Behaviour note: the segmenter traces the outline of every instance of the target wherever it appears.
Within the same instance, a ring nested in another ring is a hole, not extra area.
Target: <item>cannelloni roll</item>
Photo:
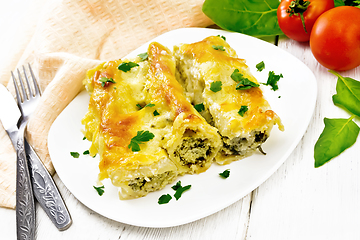
[[[221,149],[215,158],[217,163],[222,164],[226,164],[232,161],[251,155],[255,150],[259,149],[269,136],[272,127],[277,124],[280,130],[284,130],[279,117],[275,112],[270,109],[270,105],[264,98],[258,82],[250,72],[248,67],[243,59],[238,58],[235,52],[224,39],[219,36],[211,36],[199,42],[191,44],[181,44],[174,47],[174,54],[176,58],[178,74],[177,78],[184,88],[188,98],[194,105],[203,104],[205,110],[201,112],[208,122],[217,128],[221,137],[223,144]]]

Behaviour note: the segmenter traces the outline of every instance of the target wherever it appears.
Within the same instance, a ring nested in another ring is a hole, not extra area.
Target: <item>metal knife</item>
[[[72,222],[71,217],[61,196],[51,176],[43,164],[34,150],[25,139],[25,150],[27,158],[29,164],[28,168],[31,177],[32,191],[40,205],[44,210],[56,227],[60,230],[65,230],[71,226]],[[16,142],[13,137],[16,133],[18,129],[16,125],[21,115],[20,111],[13,97],[4,86],[0,83],[0,119],[14,146],[15,146]],[[35,225],[35,215],[32,220]]]

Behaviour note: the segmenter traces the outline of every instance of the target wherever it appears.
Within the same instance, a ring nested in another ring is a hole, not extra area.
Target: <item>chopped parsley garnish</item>
[[[158,200],[158,204],[165,204],[169,202],[172,198],[170,194],[165,194],[161,196]]]
[[[140,130],[142,131],[138,131],[136,136],[132,138],[128,147],[130,149],[134,152],[136,152],[140,151],[140,147],[139,144],[141,144],[145,142],[147,142],[154,138],[155,135],[152,133],[148,131],[146,131]]]
[[[249,111],[248,110],[248,107],[243,105],[242,107],[241,105],[240,111],[239,109],[238,113],[242,118],[244,116],[245,112]]]
[[[194,108],[199,112],[201,112],[205,110],[204,104],[202,103],[194,105]]]
[[[179,181],[175,184],[177,185],[172,186],[172,189],[176,191],[174,195],[174,196],[176,199],[177,201],[182,195],[182,193],[191,188],[191,185],[189,185],[182,187],[181,185],[181,181]]]
[[[219,173],[220,176],[225,179],[229,177],[230,173],[230,170],[228,169],[226,170],[221,173]]]
[[[212,48],[216,50],[225,51],[225,48],[223,46],[219,45],[212,45]]]
[[[111,78],[102,77],[98,80],[101,82],[101,86],[104,87],[106,83],[117,83]]]
[[[236,86],[236,90],[244,90],[249,89],[253,87],[259,87],[259,84],[257,84],[251,81],[247,78],[244,77],[243,74],[240,73],[238,69],[235,69],[233,73],[232,72],[231,77],[235,82],[239,83]]]
[[[153,113],[154,117],[155,116],[161,115],[160,114],[156,109]]]
[[[265,69],[265,65],[263,61],[262,61],[256,65],[257,71],[261,72],[261,71]]]
[[[75,158],[79,158],[80,154],[77,152],[70,152],[71,156]]]
[[[137,63],[131,62],[125,62],[121,63],[118,67],[118,69],[124,72],[128,72],[129,71],[134,67],[139,66]]]
[[[220,81],[215,81],[217,82],[212,82],[210,88],[211,91],[216,92],[220,91],[222,88],[222,82]]]
[[[281,74],[277,75],[273,72],[275,71],[269,71],[268,80],[267,78],[267,83],[263,84],[264,85],[270,85],[272,90],[276,91],[277,89],[278,91],[278,86],[277,84],[281,77],[282,79],[283,77],[283,75]]]
[[[221,35],[217,35],[217,37],[221,37],[225,42],[226,40],[226,38],[225,37]]]
[[[140,57],[141,61],[145,61],[148,57],[148,53],[146,52],[144,53],[139,54],[136,56]]]
[[[86,140],[86,137],[83,137],[83,140]]]
[[[97,187],[93,186],[96,191],[97,191],[100,196],[102,196],[104,192],[104,186]]]
[[[90,154],[89,150],[87,150],[83,152],[83,155],[89,155]]]
[[[140,110],[146,107],[154,107],[155,105],[156,104],[149,103],[144,106],[144,107],[139,104],[136,104],[136,105],[139,109]]]

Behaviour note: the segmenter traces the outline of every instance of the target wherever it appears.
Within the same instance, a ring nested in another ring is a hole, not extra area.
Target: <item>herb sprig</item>
[[[132,138],[128,147],[130,149],[134,152],[136,152],[140,151],[140,147],[139,145],[149,141],[155,137],[156,136],[152,133],[148,131],[140,130],[142,131],[138,131],[136,136]]]

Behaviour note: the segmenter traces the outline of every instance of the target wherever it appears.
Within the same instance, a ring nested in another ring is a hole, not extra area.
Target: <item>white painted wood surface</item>
[[[279,43],[279,47],[291,53],[305,63],[315,74],[318,84],[318,98],[313,118],[304,137],[297,147],[287,160],[268,180],[250,194],[239,201],[221,211],[203,219],[181,226],[161,229],[136,227],[116,222],[100,216],[77,201],[61,182],[56,174],[54,178],[65,200],[73,219],[73,224],[68,230],[61,232],[54,227],[41,208],[37,207],[37,224],[36,235],[38,240],[59,239],[108,239],[112,240],[169,239],[200,239],[283,240],[324,239],[328,240],[349,239],[360,239],[360,144],[360,140],[338,157],[318,169],[314,169],[313,147],[324,126],[322,118],[348,118],[349,114],[333,105],[331,97],[335,94],[336,78],[316,62],[311,53],[308,44],[301,44],[283,37]],[[15,210],[0,208],[0,239],[16,239]],[[16,19],[7,11],[0,19],[0,28],[3,37],[7,34],[18,36],[22,35],[15,29],[21,29],[24,18]],[[0,65],[12,58],[4,44],[11,44],[10,39],[2,39]],[[342,75],[360,80],[360,67],[353,70],[342,73]],[[26,4],[16,8],[16,13],[20,16],[26,15],[31,6]],[[6,2],[7,6],[12,10],[20,1]],[[8,24],[7,18],[12,18],[11,28]],[[30,32],[33,25],[25,24]],[[306,98],[306,92],[302,95]]]

